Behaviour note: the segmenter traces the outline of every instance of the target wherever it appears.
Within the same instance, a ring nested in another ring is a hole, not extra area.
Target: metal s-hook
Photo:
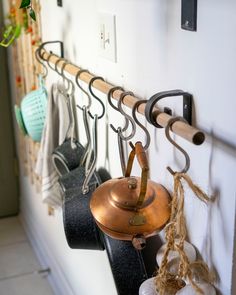
[[[44,73],[42,74],[42,78],[45,78],[46,77],[48,73],[48,69],[47,68],[40,58],[40,48],[38,48],[35,52],[35,56],[37,61],[42,65],[44,69]]]
[[[111,98],[113,95],[113,94],[116,90],[120,90],[124,92],[124,89],[122,87],[118,86],[111,88],[108,93],[107,98],[109,103],[112,108],[119,112],[120,112],[119,108],[114,105],[111,100]],[[118,128],[119,129],[122,129],[119,132],[119,133],[126,131],[128,129],[129,121],[125,116],[125,126],[122,128],[121,127],[115,128],[114,125],[110,124],[110,126],[114,132],[118,133]]]
[[[134,120],[139,127],[145,132],[146,136],[146,143],[144,147],[143,146],[144,150],[147,150],[150,144],[150,135],[146,127],[143,125],[141,123],[137,118],[136,113],[137,110],[140,105],[147,102],[147,100],[141,100],[137,101],[134,105],[132,109],[132,115]]]
[[[129,121],[125,116],[125,125],[123,128],[120,126],[116,128],[111,124],[110,125],[110,126],[115,133],[117,133],[117,137],[119,153],[121,167],[123,176],[125,175],[126,167],[124,151],[123,140],[121,137],[123,132],[127,130],[129,125]],[[115,86],[110,89],[107,96],[108,101],[111,107],[120,113],[120,112],[119,108],[114,105],[111,100],[112,97],[114,92],[117,90],[123,91],[124,93],[124,89],[123,88],[119,86]]]
[[[48,55],[47,59],[45,59],[47,63],[48,67],[55,71],[55,69],[51,64],[50,66],[50,62],[49,62],[51,57],[55,54],[51,53],[48,53],[50,54]]]
[[[118,101],[118,108],[121,114],[122,114],[128,119],[132,126],[132,131],[130,135],[126,136],[124,136],[121,132],[120,136],[122,139],[126,141],[131,139],[135,134],[136,130],[136,127],[134,119],[126,113],[125,112],[122,108],[122,106],[121,106],[125,97],[125,96],[129,95],[134,96],[133,92],[127,91],[126,91],[122,93]],[[112,126],[111,127],[114,131],[114,126]]]
[[[75,86],[72,80],[66,77],[64,72],[65,68],[69,63],[70,62],[65,61],[62,66],[61,71],[62,77],[68,82],[68,86],[71,86],[71,93],[69,95],[73,96],[75,91]],[[69,90],[68,88],[67,92]]]
[[[86,107],[89,109],[91,105],[91,97],[89,93],[81,86],[79,82],[79,78],[82,73],[89,73],[89,71],[85,69],[82,69],[78,71],[76,75],[75,80],[77,85],[83,93],[87,96],[88,100],[88,103]],[[78,105],[76,106],[81,110],[83,110],[83,105],[82,107]]]
[[[46,41],[48,42],[43,42],[38,48],[35,52],[35,55],[38,62],[43,66],[45,70],[45,74],[43,76],[44,79],[46,77],[48,73],[48,69],[47,68],[42,61],[43,59],[44,61],[42,50],[42,48],[43,50],[45,45],[50,44],[59,43],[60,47],[60,54],[63,59],[64,55],[64,49],[63,42],[59,41]],[[46,61],[47,61],[49,67],[54,70],[50,64],[49,65],[49,60],[50,58],[53,54],[51,51],[50,54]]]
[[[100,103],[102,107],[102,111],[101,115],[97,117],[97,119],[101,119],[104,116],[105,112],[105,106],[101,99],[97,96],[94,93],[92,89],[92,85],[96,79],[97,81],[98,79],[104,81],[104,78],[99,76],[95,76],[97,77],[94,77],[90,80],[89,85],[88,87],[90,92],[95,99]],[[92,115],[90,111],[88,113],[90,117],[94,119],[94,115]]]
[[[165,128],[165,134],[168,140],[184,155],[186,163],[185,162],[185,167],[179,172],[181,173],[185,173],[189,170],[190,164],[190,158],[186,151],[175,142],[170,136],[170,131],[171,127],[176,121],[180,121],[187,122],[183,117],[174,117],[169,120]],[[168,165],[167,170],[173,175],[177,172],[174,172]]]
[[[63,82],[66,81],[67,81],[68,84],[66,88],[65,88],[68,93],[70,86],[71,84],[72,86],[72,91],[74,94],[73,90],[74,92],[73,86],[74,86],[71,80],[66,77],[65,78],[64,72],[65,66],[69,64],[69,63],[66,59],[62,58],[60,58],[56,61],[55,66],[55,71],[63,78]],[[59,71],[59,67],[58,66],[60,62],[62,62],[63,60],[62,68],[61,66],[61,71]]]
[[[64,58],[58,58],[58,59],[55,63],[55,70],[58,74],[62,76],[62,72],[60,72],[58,67],[59,63],[63,61],[63,62],[67,62],[68,61]]]

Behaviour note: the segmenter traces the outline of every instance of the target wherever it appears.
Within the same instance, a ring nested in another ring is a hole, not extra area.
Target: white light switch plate
[[[114,62],[116,62],[117,58],[116,57],[116,22],[115,15],[114,15],[107,13],[100,12],[99,15],[99,50],[100,56]]]

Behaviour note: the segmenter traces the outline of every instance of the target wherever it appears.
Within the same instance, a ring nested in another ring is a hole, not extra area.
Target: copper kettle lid
[[[136,177],[130,176],[131,177],[126,177],[118,179],[112,185],[109,189],[109,196],[108,198],[110,203],[122,209],[126,209],[128,210],[135,211],[136,209],[139,196],[141,180],[140,177]],[[148,203],[152,201],[154,197],[154,192],[149,185],[147,188],[144,201],[141,206],[141,208],[146,207]]]

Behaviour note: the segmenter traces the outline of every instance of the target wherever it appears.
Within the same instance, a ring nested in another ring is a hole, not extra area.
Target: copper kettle
[[[102,231],[113,238],[121,240],[131,240],[137,249],[141,249],[145,246],[147,237],[154,235],[162,229],[170,218],[170,196],[168,192],[163,186],[148,179],[149,168],[146,154],[141,142],[137,142],[130,153],[127,167],[125,177],[116,178],[106,181],[95,190],[90,201],[90,208],[97,224]],[[142,169],[142,173],[141,178],[130,176],[135,154]]]

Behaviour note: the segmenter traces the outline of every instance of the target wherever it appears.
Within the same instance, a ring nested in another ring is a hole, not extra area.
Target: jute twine
[[[177,282],[187,278],[198,294],[205,294],[194,281],[193,277],[199,277],[208,283],[212,282],[213,278],[206,263],[204,261],[200,260],[190,263],[188,258],[184,250],[184,243],[187,233],[186,223],[184,213],[184,190],[182,182],[184,180],[195,194],[198,199],[206,203],[212,200],[207,194],[202,191],[200,187],[193,183],[190,177],[185,173],[173,173],[174,179],[174,187],[173,198],[171,204],[171,213],[170,220],[165,229],[166,247],[158,273],[155,279],[156,287],[160,295],[164,295],[170,293],[167,291],[171,288],[176,288],[176,292],[183,287],[180,283],[179,287]],[[178,252],[180,261],[178,267],[178,271],[176,275],[174,275],[168,272],[168,255],[171,250]]]

